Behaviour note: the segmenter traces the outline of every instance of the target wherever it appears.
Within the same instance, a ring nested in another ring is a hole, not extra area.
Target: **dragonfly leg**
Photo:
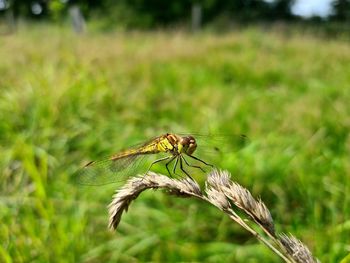
[[[166,164],[167,165],[165,165],[167,170],[170,177],[174,177],[171,175],[170,169],[169,171],[168,165],[172,162],[173,162],[176,157],[177,156],[173,156]]]
[[[173,168],[173,173],[176,174],[176,169],[178,164],[179,158],[178,156],[177,156],[174,167]]]
[[[150,166],[146,172],[145,175],[149,172],[153,165],[159,162],[172,158],[172,156],[166,156],[168,157],[161,158],[152,162]]]
[[[194,165],[189,164],[187,160],[186,160],[184,156],[182,156],[183,159],[187,166],[197,168],[201,170],[201,171],[205,173],[205,171],[202,167]]]
[[[176,169],[178,164],[179,158],[180,160],[180,155],[177,155],[176,157],[176,161],[174,166],[173,169],[173,174],[177,176],[177,177],[181,179],[182,177],[182,176],[176,173]]]
[[[198,161],[199,161],[208,166],[210,166],[214,168],[214,165],[208,163],[192,155],[188,155],[190,154],[186,155],[188,156]]]
[[[179,159],[180,157],[180,168],[192,181],[196,181],[184,170],[183,165],[182,158],[184,158],[180,155]]]

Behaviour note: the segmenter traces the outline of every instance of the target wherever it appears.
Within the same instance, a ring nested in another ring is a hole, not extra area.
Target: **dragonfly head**
[[[195,138],[192,136],[184,136],[183,138],[182,136],[180,143],[182,146],[182,152],[183,152],[189,155],[193,155],[191,154],[196,150],[197,146],[197,144]]]

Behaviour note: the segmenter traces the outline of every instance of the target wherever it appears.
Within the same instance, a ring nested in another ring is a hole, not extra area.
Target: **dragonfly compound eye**
[[[188,145],[187,154],[191,155],[196,149],[197,147],[196,141],[192,136],[188,136]]]

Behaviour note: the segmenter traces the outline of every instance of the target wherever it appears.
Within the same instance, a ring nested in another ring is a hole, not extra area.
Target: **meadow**
[[[78,37],[67,29],[50,26],[22,26],[16,34],[0,37],[0,262],[276,262],[280,262],[279,258],[255,239],[214,208],[198,200],[170,197],[160,191],[147,191],[138,198],[123,217],[119,227],[114,233],[107,229],[108,219],[107,206],[116,188],[113,184],[96,187],[88,187],[75,184],[72,176],[84,163],[110,155],[121,149],[166,132],[191,132],[232,135],[245,134],[250,140],[244,147],[238,147],[232,139],[224,143],[228,150],[215,160],[215,165],[232,173],[233,179],[247,188],[257,197],[261,197],[272,213],[278,231],[291,233],[304,242],[318,259],[324,262],[349,262],[350,244],[350,135],[350,47],[347,39],[337,38],[328,39],[291,31],[270,30],[251,27],[222,34],[207,32],[194,34],[178,31],[88,33]],[[201,181],[204,175],[198,174],[196,178]],[[165,171],[159,165],[157,171]]]

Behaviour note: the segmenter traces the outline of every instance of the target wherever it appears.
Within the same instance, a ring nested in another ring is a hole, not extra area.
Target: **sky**
[[[324,17],[325,16],[329,15],[331,12],[331,4],[332,0],[296,0],[296,1],[292,8],[292,12],[297,15],[308,17],[315,15]]]

